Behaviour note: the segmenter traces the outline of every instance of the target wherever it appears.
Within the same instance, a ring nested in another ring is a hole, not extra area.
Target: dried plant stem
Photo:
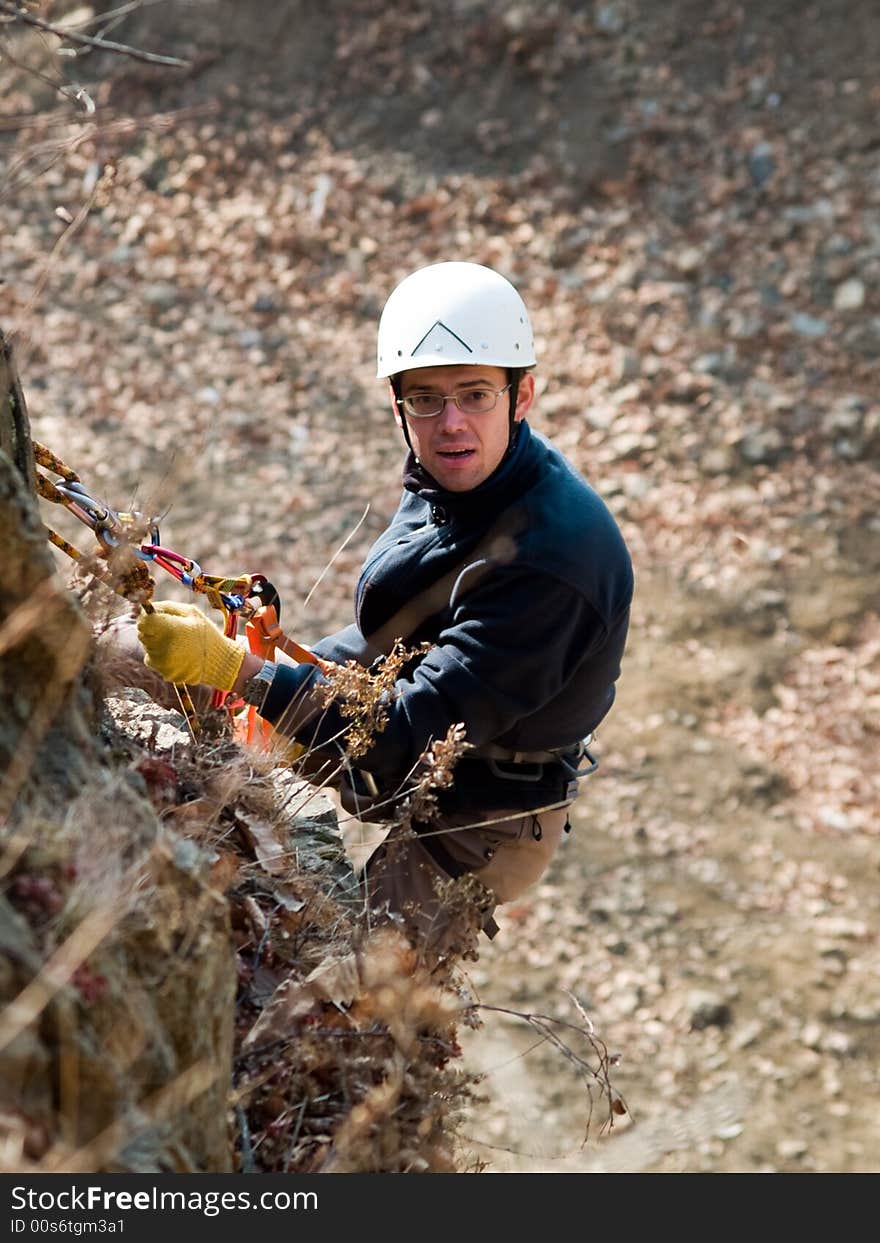
[[[64,248],[86,220],[97,198],[102,183],[99,176],[86,200],[81,206],[76,215],[69,223],[55,243],[45,263],[43,270],[27,303],[22,312],[22,320],[26,321],[39,300]],[[16,336],[14,331],[10,336]]]
[[[151,53],[95,36],[90,36],[78,33],[72,29],[59,26],[40,18],[8,0],[0,0],[0,13],[5,13],[13,19],[54,35],[63,40],[89,48],[121,54],[142,62],[172,67],[191,68],[191,62],[172,57]]]
[[[629,1110],[620,1094],[613,1087],[609,1076],[613,1061],[604,1042],[595,1035],[592,1022],[588,1018],[579,1002],[569,993],[570,998],[585,1021],[585,1026],[581,1027],[573,1023],[547,1015],[518,1011],[508,1008],[479,1003],[473,1009],[503,1014],[516,1018],[527,1023],[541,1034],[542,1040],[550,1043],[585,1076],[589,1106],[585,1127],[584,1144],[588,1138],[592,1119],[593,1099],[590,1081],[596,1084],[603,1098],[607,1101],[608,1112],[602,1128],[610,1130],[613,1126],[615,1115]],[[556,1029],[563,1029],[577,1034],[586,1040],[596,1058],[596,1065],[591,1064],[558,1035]]]
[[[524,815],[538,816],[549,811],[560,810],[570,805],[570,801],[556,802],[535,808],[517,812],[508,811],[490,818],[450,827],[443,827],[433,830],[419,831],[419,837],[429,837],[444,834],[452,834],[471,830],[477,828],[483,828],[509,821],[513,815]]]
[[[338,557],[357,533],[368,515],[370,507],[368,502],[360,519],[335,551],[308,593],[301,608],[306,609],[313,594]]]

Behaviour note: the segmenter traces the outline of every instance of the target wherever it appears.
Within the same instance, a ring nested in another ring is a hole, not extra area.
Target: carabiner
[[[64,499],[65,505],[82,521],[94,530],[99,522],[104,521],[108,518],[110,511],[107,505],[93,497],[79,481],[72,481],[64,480],[55,484],[56,489]]]

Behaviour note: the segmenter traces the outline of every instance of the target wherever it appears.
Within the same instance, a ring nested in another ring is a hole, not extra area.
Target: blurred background
[[[495,1170],[641,1168],[665,1171],[865,1171],[877,1168],[880,957],[877,950],[880,454],[880,19],[875,0],[480,2],[169,0],[78,5],[56,1],[27,6],[40,21],[127,47],[112,54],[22,20],[17,4],[0,4],[0,327],[12,337],[34,433],[112,505],[159,515],[163,541],[212,573],[265,572],[282,592],[286,630],[306,643],[348,622],[359,563],[398,502],[403,447],[374,367],[375,324],[387,294],[406,273],[429,262],[459,258],[495,266],[517,285],[531,311],[539,360],[533,425],[556,441],[610,505],[632,549],[638,581],[633,627],[617,704],[596,741],[601,764],[576,807],[574,831],[539,889],[499,915],[502,931],[469,974],[486,1004],[578,1020],[573,994],[620,1063],[614,1075],[631,1113],[582,1147],[588,1102],[575,1067],[517,1018],[494,1015],[466,1043],[466,1057],[486,1070],[486,1102],[469,1123],[472,1158]]]

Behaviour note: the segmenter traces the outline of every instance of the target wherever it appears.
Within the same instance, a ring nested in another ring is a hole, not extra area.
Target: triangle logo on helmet
[[[411,356],[414,357],[420,353],[441,354],[448,351],[454,356],[457,352],[455,345],[462,347],[472,354],[473,350],[469,345],[438,319],[411,351]]]

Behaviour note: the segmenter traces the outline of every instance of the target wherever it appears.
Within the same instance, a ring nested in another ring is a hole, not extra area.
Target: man
[[[449,261],[413,272],[393,291],[383,311],[378,332],[378,377],[389,379],[393,412],[408,445],[399,510],[366,558],[356,593],[356,623],[314,645],[323,661],[371,663],[401,638],[409,648],[428,645],[405,665],[383,707],[388,721],[344,781],[343,802],[361,811],[368,802],[389,819],[413,782],[420,756],[460,723],[470,746],[454,769],[454,787],[438,793],[439,813],[404,833],[394,829],[367,865],[366,886],[371,908],[406,916],[424,936],[441,943],[448,930],[443,898],[450,878],[472,872],[498,904],[511,901],[544,873],[561,838],[584,764],[585,741],[612,705],[626,636],[633,585],[630,558],[607,507],[553,446],[530,430],[526,418],[535,398],[533,337],[526,308],[514,287],[499,274],[478,264]],[[149,666],[170,679],[236,690],[279,730],[326,754],[343,749],[350,720],[341,701],[319,702],[323,674],[312,666],[265,663],[222,636],[194,605],[157,606],[155,614],[141,617],[139,631]],[[490,908],[484,927],[494,931]]]

